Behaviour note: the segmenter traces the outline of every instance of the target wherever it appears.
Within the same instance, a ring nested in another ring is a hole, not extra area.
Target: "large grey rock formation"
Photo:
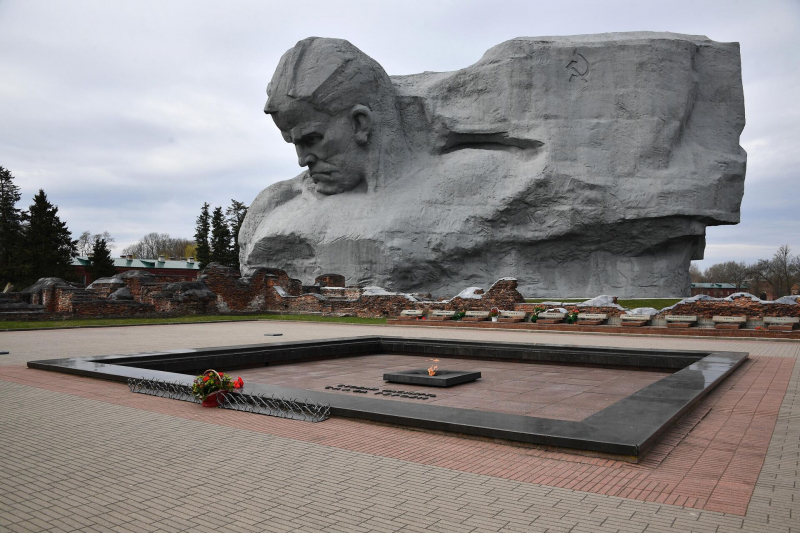
[[[460,71],[389,77],[374,60],[346,41],[309,37],[284,54],[268,89],[266,111],[296,149],[299,164],[308,169],[292,179],[268,186],[251,204],[239,238],[244,275],[259,267],[278,267],[305,281],[330,270],[345,275],[348,282],[383,286],[396,291],[452,293],[466,285],[484,285],[502,276],[518,276],[522,294],[542,296],[583,296],[606,293],[621,296],[660,296],[689,294],[689,260],[703,258],[705,226],[738,223],[747,156],[738,143],[745,121],[738,43],[716,43],[702,36],[642,32],[563,37],[517,38],[490,49],[479,62]]]

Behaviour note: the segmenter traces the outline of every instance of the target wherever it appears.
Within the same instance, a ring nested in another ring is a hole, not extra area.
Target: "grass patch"
[[[309,322],[345,323],[354,324],[386,324],[386,318],[335,317],[312,315],[269,314],[261,315],[219,315],[152,318],[124,318],[90,319],[49,320],[33,321],[12,321],[0,322],[0,331],[51,328],[106,327],[117,326],[173,324],[219,322],[224,321],[228,322],[262,320],[285,320]]]
[[[586,301],[588,299],[577,299],[545,298],[536,298],[534,299],[525,299],[526,303],[539,303],[547,301],[550,302],[579,303]]]
[[[351,317],[333,317],[314,315],[269,314],[267,315],[259,315],[258,320],[289,320],[294,321],[317,322],[349,323],[350,324],[387,324],[387,318],[373,318]]]
[[[678,298],[654,298],[652,299],[618,299],[618,304],[623,307],[631,309],[641,307],[651,307],[660,310],[678,303],[682,299]],[[570,299],[548,298],[541,298],[537,299],[526,299],[526,303],[538,303],[546,301],[558,301],[568,303],[579,303],[587,300],[584,299]]]
[[[673,305],[682,300],[679,298],[662,298],[658,299],[619,299],[618,301],[619,305],[627,308],[650,307],[660,310]]]

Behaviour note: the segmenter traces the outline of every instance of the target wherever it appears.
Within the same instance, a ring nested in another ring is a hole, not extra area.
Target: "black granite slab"
[[[315,401],[330,404],[332,415],[544,445],[615,454],[637,460],[678,420],[746,360],[748,353],[733,352],[642,350],[560,345],[525,344],[387,337],[357,337],[338,339],[192,349],[60,359],[28,362],[28,367],[125,382],[129,378],[151,378],[190,384],[195,375],[209,368],[237,368],[374,354],[404,354],[539,363],[583,364],[677,371],[579,422],[550,419],[366,397],[248,383],[244,386],[248,392]]]
[[[383,376],[384,381],[395,383],[399,383],[439,387],[449,387],[474,381],[481,377],[481,373],[472,371],[444,370],[438,370],[434,375],[430,375],[427,368],[385,373]]]

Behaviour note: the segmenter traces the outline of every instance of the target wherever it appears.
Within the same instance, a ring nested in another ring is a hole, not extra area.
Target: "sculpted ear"
[[[363,105],[357,105],[352,108],[350,114],[354,129],[354,134],[356,142],[360,145],[363,145],[367,143],[372,129],[372,114],[370,109]]]

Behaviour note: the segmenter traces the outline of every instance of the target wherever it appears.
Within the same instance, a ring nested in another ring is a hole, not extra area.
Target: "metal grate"
[[[328,419],[330,415],[330,405],[319,403],[309,399],[288,399],[275,396],[257,395],[237,391],[228,393],[219,407],[227,409],[305,421],[318,422]],[[131,392],[150,395],[195,403],[200,403],[200,400],[193,396],[191,392],[191,386],[183,383],[141,378],[128,378],[128,385]]]

